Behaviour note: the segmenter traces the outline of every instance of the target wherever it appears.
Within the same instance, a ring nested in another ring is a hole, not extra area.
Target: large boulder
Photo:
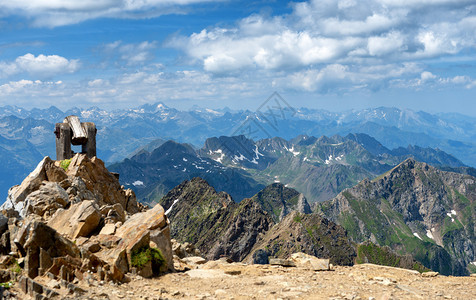
[[[4,211],[13,210],[17,211],[21,215],[23,215],[24,201],[27,196],[34,191],[39,189],[43,181],[47,180],[46,166],[53,164],[53,161],[49,157],[45,157],[37,166],[23,181],[20,185],[16,185],[9,189],[7,198],[4,204],[0,208],[0,210]]]
[[[173,261],[172,248],[170,236],[170,229],[168,221],[163,208],[159,203],[155,207],[145,212],[134,214],[120,227],[118,229],[115,235],[122,238],[127,250],[128,256],[133,249],[139,248],[138,244],[145,243],[149,245],[151,241],[162,253],[167,263],[169,269],[173,270]]]
[[[68,210],[58,209],[47,224],[60,233],[65,235],[69,238],[74,240],[78,237],[83,237],[87,236],[97,228],[101,220],[101,213],[95,201],[91,200],[86,200],[73,205]]]
[[[169,223],[165,215],[163,207],[158,204],[153,208],[145,212],[133,214],[122,226],[118,228],[114,236],[121,239],[116,247],[104,250],[97,253],[98,257],[107,262],[113,267],[115,277],[120,280],[125,273],[131,271],[132,267],[132,257],[134,252],[149,248],[151,244],[159,249],[167,264],[168,270],[173,270],[173,261],[172,248],[170,238],[170,234]],[[148,276],[152,275],[149,270],[137,270],[144,276]],[[151,269],[149,264],[146,268]]]
[[[85,154],[76,154],[72,159],[67,169],[67,175],[74,178],[79,177],[83,180],[88,190],[92,192],[97,200],[100,207],[104,205],[113,205],[117,203],[121,204],[128,213],[137,213],[139,210],[135,196],[133,192],[122,188],[117,178],[105,168],[104,162],[96,157],[89,159]]]
[[[60,257],[69,257],[73,259],[80,259],[80,250],[74,243],[60,235],[52,228],[40,221],[33,219],[26,219],[23,225],[15,235],[14,242],[19,251],[25,258],[25,268],[29,277],[34,278],[40,274],[47,271],[52,267],[54,259]]]
[[[24,217],[29,214],[33,213],[40,216],[47,218],[53,214],[58,209],[66,207],[69,203],[69,198],[66,192],[58,183],[54,182],[43,181],[37,190],[33,191],[25,198],[24,203],[24,208],[21,212],[19,216]]]

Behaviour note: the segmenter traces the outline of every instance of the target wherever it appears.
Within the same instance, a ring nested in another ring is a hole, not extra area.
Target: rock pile
[[[47,288],[33,288],[38,285],[33,280],[39,275],[68,284],[92,275],[98,280],[120,282],[128,281],[127,272],[134,272],[147,278],[173,268],[172,247],[170,239],[169,223],[163,209],[160,205],[148,210],[137,201],[134,193],[121,187],[116,176],[108,171],[101,160],[95,157],[90,160],[85,154],[76,154],[71,160],[55,161],[46,156],[31,174],[19,185],[12,187],[9,191],[7,200],[0,208],[0,263],[6,269],[12,270],[10,275],[0,279],[4,282],[23,274],[24,292],[34,297],[49,297],[48,293],[42,293]]]

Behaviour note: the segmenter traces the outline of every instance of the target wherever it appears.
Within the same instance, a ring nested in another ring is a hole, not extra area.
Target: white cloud
[[[269,17],[254,15],[237,22],[235,27],[220,27],[204,29],[187,37],[177,37],[169,44],[183,51],[206,72],[222,76],[236,76],[261,71],[274,78],[273,82],[308,91],[326,92],[333,88],[342,89],[369,88],[373,89],[388,85],[392,82],[400,84],[412,82],[413,87],[431,80],[422,73],[429,63],[420,59],[447,59],[464,52],[473,51],[476,47],[476,17],[469,12],[476,9],[475,1],[426,0],[418,1],[368,0],[364,1],[346,0],[312,0],[292,4],[293,11],[288,15]],[[443,83],[434,79],[432,84]],[[288,77],[280,72],[293,74]]]
[[[80,66],[79,60],[75,59],[69,60],[61,56],[55,55],[45,55],[41,54],[37,56],[30,53],[18,57],[12,62],[0,62],[0,77],[5,77],[24,72],[38,78],[49,78],[59,74],[72,73],[76,72]]]
[[[33,20],[33,25],[40,27],[54,27],[78,23],[86,20],[106,17],[113,18],[148,18],[170,13],[179,12],[182,7],[197,3],[210,2],[214,0],[170,0],[166,1],[158,0],[83,0],[79,1],[75,0],[34,0],[22,1],[0,0],[0,7],[1,15],[22,15]]]
[[[421,81],[423,82],[433,80],[437,78],[438,77],[430,72],[426,71],[425,71],[421,73]]]
[[[403,35],[399,32],[392,31],[382,36],[372,36],[368,38],[368,42],[367,47],[370,55],[375,56],[380,56],[389,54],[397,52],[404,49],[402,48],[404,44],[404,39]]]

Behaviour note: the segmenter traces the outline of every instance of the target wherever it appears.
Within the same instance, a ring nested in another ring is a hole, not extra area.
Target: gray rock
[[[254,264],[263,264],[261,265],[267,264],[269,263],[268,254],[265,250],[261,249],[259,249],[253,253],[253,257],[252,262]]]

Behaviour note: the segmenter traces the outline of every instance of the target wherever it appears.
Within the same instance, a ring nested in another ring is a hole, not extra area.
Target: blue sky
[[[291,105],[336,110],[356,109],[380,106],[393,106],[433,112],[451,111],[476,116],[476,2],[472,0],[328,0],[297,2],[274,1],[128,0],[36,0],[22,1],[0,0],[0,105],[16,105],[28,108],[54,105],[64,109],[74,106],[86,107],[123,108],[161,101],[171,106],[185,109],[195,105],[214,108],[226,107],[254,109],[274,91],[278,91]]]

